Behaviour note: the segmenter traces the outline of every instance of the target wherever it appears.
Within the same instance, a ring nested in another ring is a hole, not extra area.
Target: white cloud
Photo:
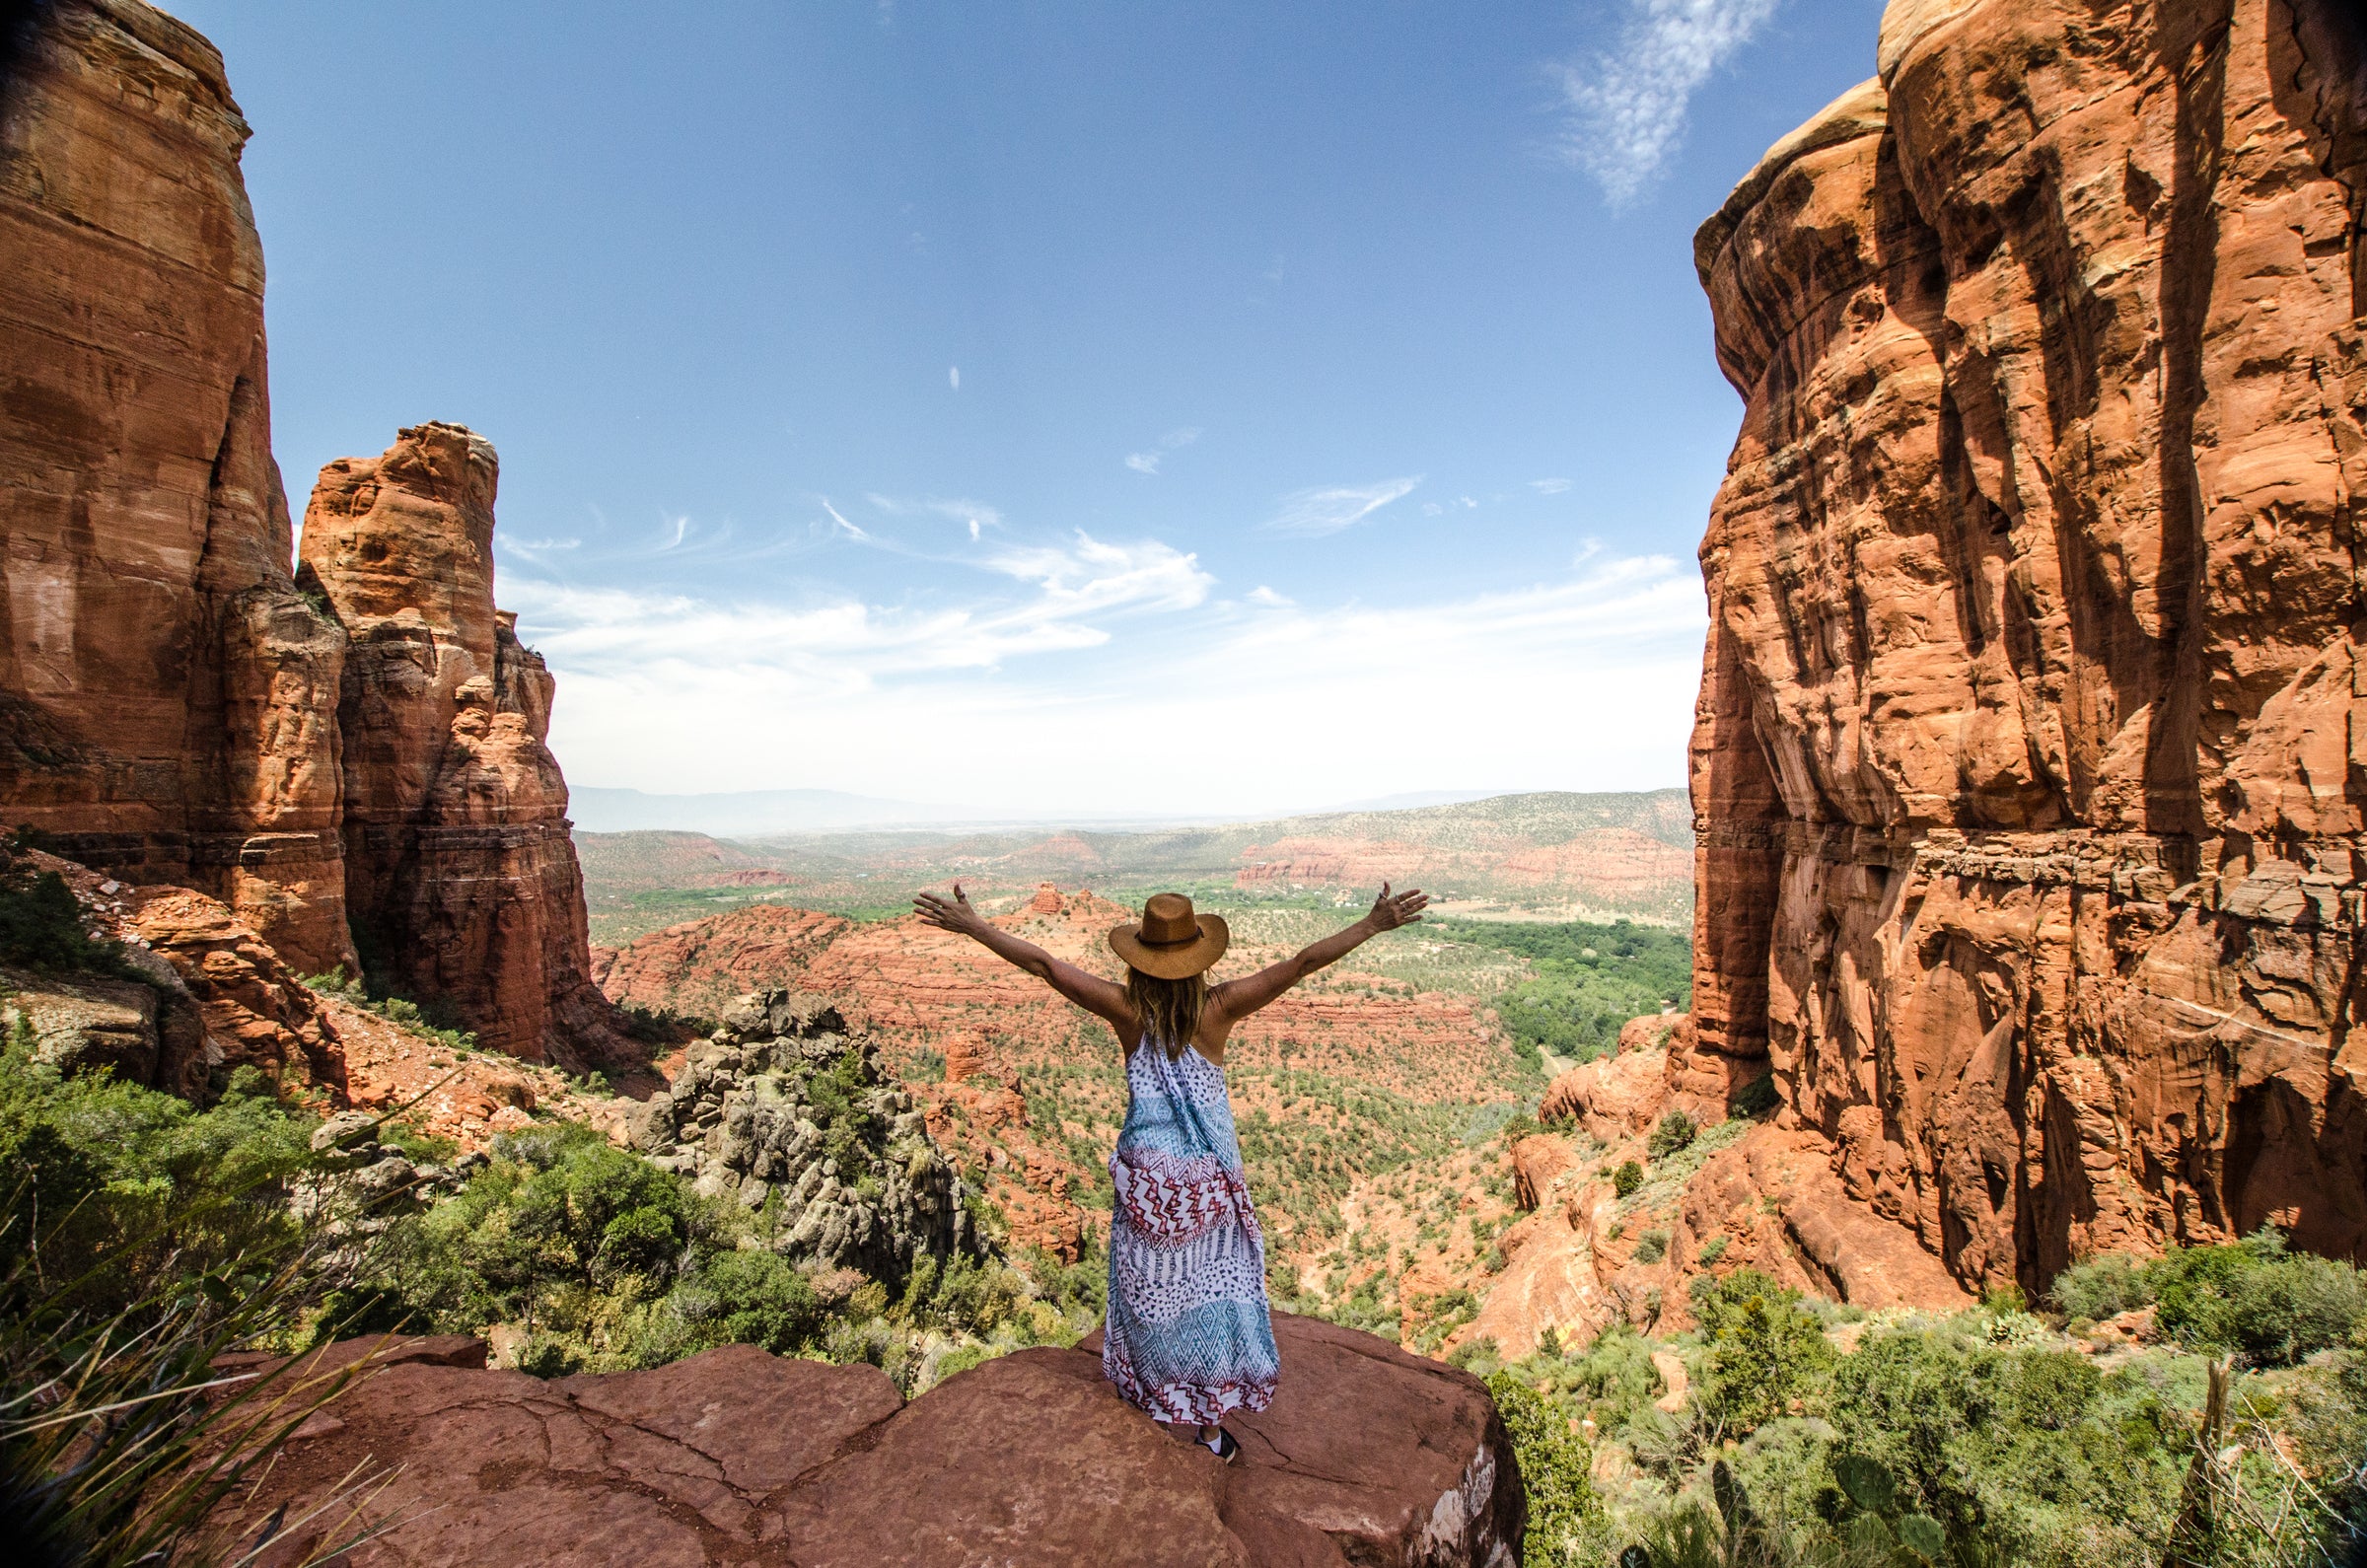
[[[1780,0],[1628,0],[1629,15],[1615,49],[1550,67],[1562,91],[1567,119],[1554,148],[1561,159],[1593,176],[1614,209],[1631,204],[1663,172],[1682,144],[1691,96],[1772,16]]]
[[[1704,622],[1697,577],[1667,557],[1597,560],[1534,588],[1404,605],[1298,606],[1263,586],[1241,601],[1215,601],[1196,561],[1154,540],[1120,545],[1081,535],[1068,543],[1002,550],[992,567],[1028,593],[955,606],[881,606],[850,599],[785,606],[513,580],[505,595],[560,678],[552,743],[574,781],[671,792],[812,786],[1003,812],[1108,816],[1272,811],[1483,779],[1510,788],[1629,789],[1682,782]],[[1211,736],[1226,748],[1208,766],[1155,766],[1167,737],[1181,756]]]
[[[822,508],[835,527],[844,536],[859,542],[871,542],[873,535],[845,518],[825,497],[821,499]]]
[[[581,547],[582,541],[580,537],[526,539],[499,537],[499,542],[509,548],[522,551],[538,552],[571,550]]]
[[[949,367],[949,383],[951,390],[959,392],[961,382],[959,367]]]
[[[1386,480],[1360,486],[1318,487],[1302,490],[1282,498],[1276,515],[1265,525],[1270,532],[1301,536],[1321,536],[1352,527],[1415,489],[1421,481],[1419,475]]]
[[[1566,478],[1552,477],[1530,481],[1530,487],[1540,494],[1548,496],[1563,493],[1572,488],[1572,481]]]
[[[1183,427],[1171,431],[1160,438],[1154,449],[1128,454],[1123,459],[1124,465],[1130,469],[1148,475],[1158,475],[1164,458],[1167,454],[1189,446],[1198,440],[1202,432],[1196,427]]]

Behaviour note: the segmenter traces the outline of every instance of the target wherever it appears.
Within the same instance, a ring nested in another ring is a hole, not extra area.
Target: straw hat
[[[1205,971],[1221,958],[1229,943],[1229,927],[1221,916],[1195,913],[1188,896],[1161,892],[1147,900],[1142,921],[1123,923],[1112,929],[1108,939],[1112,948],[1133,967],[1161,979],[1181,979]]]

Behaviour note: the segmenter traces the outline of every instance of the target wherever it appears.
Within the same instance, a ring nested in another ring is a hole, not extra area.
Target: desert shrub
[[[2071,1319],[2101,1319],[2152,1304],[2154,1293],[2142,1260],[2125,1253],[2104,1253],[2082,1259],[2056,1277],[2049,1294],[2054,1306]]]
[[[649,1365],[726,1344],[753,1344],[777,1354],[789,1354],[809,1344],[824,1325],[825,1309],[806,1277],[777,1254],[761,1249],[736,1248],[710,1253],[684,1273],[657,1307],[635,1347],[637,1359]]]
[[[1617,1197],[1624,1198],[1632,1194],[1642,1185],[1644,1174],[1642,1166],[1634,1160],[1628,1160],[1617,1167],[1613,1176],[1613,1186]]]
[[[1799,1295],[1756,1270],[1744,1268],[1716,1279],[1699,1275],[1691,1286],[1691,1304],[1707,1352],[1701,1380],[1700,1403],[1712,1420],[1729,1432],[1748,1432],[1782,1413],[1792,1398],[1819,1391],[1834,1357],[1816,1318],[1801,1306]]]
[[[1967,1331],[1945,1328],[1873,1333],[1833,1369],[1828,1418],[1843,1437],[1836,1474],[1860,1460],[1881,1467],[1898,1515],[1920,1514],[1937,1521],[1954,1552],[1987,1548],[2005,1562],[2043,1564],[2153,1560],[2175,1513],[2193,1439],[2185,1412],[2200,1390],[2165,1387],[2155,1366],[2105,1375],[2085,1358],[2069,1351],[1994,1346]],[[1874,1512],[1858,1501],[1835,1501],[1834,1522],[1846,1528],[1853,1512]],[[2200,1364],[2189,1362],[2193,1381],[2199,1382]]]
[[[1603,1329],[1582,1355],[1568,1361],[1555,1379],[1557,1385],[1594,1407],[1602,1430],[1617,1430],[1636,1412],[1649,1406],[1660,1393],[1662,1378],[1651,1360],[1652,1343],[1630,1324],[1618,1321]]]
[[[123,966],[112,945],[93,940],[85,930],[78,901],[57,872],[31,874],[15,871],[5,848],[0,848],[0,961],[36,969],[119,972]]]
[[[1590,1476],[1591,1451],[1569,1431],[1567,1420],[1549,1400],[1509,1370],[1498,1370],[1485,1381],[1512,1441],[1528,1500],[1528,1563],[1554,1568],[1581,1563],[1586,1527],[1599,1511]]]
[[[1772,1072],[1754,1078],[1735,1092],[1729,1102],[1729,1113],[1735,1116],[1750,1118],[1763,1115],[1776,1109],[1781,1102]]]
[[[1665,1114],[1654,1128],[1647,1139],[1647,1154],[1655,1161],[1664,1159],[1689,1146],[1697,1135],[1698,1129],[1692,1118],[1684,1110],[1672,1109]]]
[[[269,1081],[251,1067],[237,1070],[211,1108],[102,1074],[63,1075],[15,1041],[0,1051],[0,1179],[8,1198],[0,1217],[0,1275],[27,1266],[46,1278],[45,1309],[108,1319],[141,1302],[173,1294],[177,1282],[212,1281],[227,1291],[252,1279],[298,1232],[283,1200],[291,1184],[315,1164],[308,1144],[313,1118],[279,1102]]]
[[[1607,925],[1577,922],[1563,924],[1455,921],[1442,926],[1442,936],[1519,955],[1530,962],[1531,976],[1500,994],[1493,1004],[1519,1054],[1534,1065],[1541,1050],[1583,1062],[1614,1051],[1620,1028],[1631,1018],[1688,1004],[1691,973],[1690,941],[1684,933],[1620,921]]]
[[[1667,1254],[1671,1239],[1670,1233],[1663,1229],[1655,1229],[1646,1232],[1638,1238],[1632,1255],[1636,1261],[1649,1264],[1661,1261]]]
[[[1707,1267],[1722,1259],[1729,1247],[1729,1239],[1722,1235],[1709,1239],[1699,1250],[1696,1259],[1698,1266]]]
[[[2241,1242],[2225,1246],[2174,1249],[2146,1269],[2162,1329],[2189,1346],[2238,1354],[2252,1365],[2287,1366],[2317,1351],[2342,1345],[2367,1318],[2367,1277],[2349,1263],[2288,1250],[2277,1232],[2265,1228]]]
[[[2155,1306],[2160,1329],[2190,1348],[2240,1356],[2251,1366],[2286,1366],[2344,1343],[2367,1319],[2367,1274],[2347,1262],[2289,1250],[2279,1233],[2267,1227],[2235,1244],[2170,1249],[2162,1257],[2146,1262],[2118,1253],[2085,1258],[2057,1277],[2049,1295],[2058,1309],[2072,1318],[2101,1319],[2148,1305]]]

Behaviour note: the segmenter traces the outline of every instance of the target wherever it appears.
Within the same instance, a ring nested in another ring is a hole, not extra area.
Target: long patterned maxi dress
[[[1223,1072],[1193,1047],[1172,1057],[1159,1042],[1146,1036],[1127,1064],[1129,1106],[1111,1164],[1115,1192],[1110,1247],[1110,1273],[1103,1360],[1106,1375],[1126,1398],[1161,1421],[1213,1425],[1230,1411],[1266,1409],[1278,1382],[1278,1361],[1265,1290],[1262,1236],[1246,1183]]]

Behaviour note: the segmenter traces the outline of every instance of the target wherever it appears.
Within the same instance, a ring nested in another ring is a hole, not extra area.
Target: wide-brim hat
[[[1229,926],[1221,916],[1195,913],[1188,896],[1163,892],[1147,900],[1142,920],[1113,926],[1107,939],[1113,950],[1133,967],[1160,979],[1182,979],[1203,972],[1220,959],[1229,945]]]

